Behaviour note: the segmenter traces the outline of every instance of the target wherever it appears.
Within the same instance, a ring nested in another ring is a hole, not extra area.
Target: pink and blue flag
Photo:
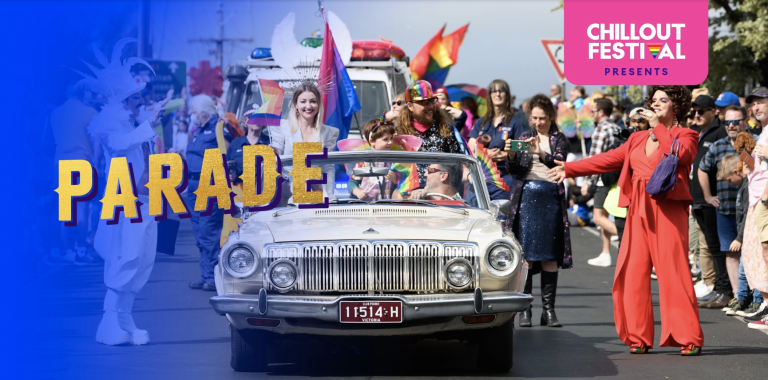
[[[321,99],[324,109],[325,124],[340,129],[339,140],[346,139],[350,128],[351,120],[355,112],[362,109],[352,82],[334,41],[329,25],[326,19],[322,54],[319,72],[318,83],[328,84],[327,91],[322,91]]]

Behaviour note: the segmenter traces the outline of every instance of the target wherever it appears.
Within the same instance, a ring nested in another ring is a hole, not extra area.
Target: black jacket
[[[737,235],[736,240],[741,243],[743,240],[744,227],[747,213],[749,208],[749,203],[748,178],[744,177],[741,185],[738,192],[736,203],[736,213],[737,231]]]
[[[720,122],[719,118],[715,117],[707,130],[700,135],[697,154],[693,164],[693,175],[689,186],[689,190],[693,199],[693,208],[714,207],[706,202],[698,177],[698,170],[700,161],[709,150],[709,147],[716,141],[728,136],[724,127]],[[717,194],[716,186],[717,182],[716,175],[716,170],[709,174],[710,190],[711,194]]]

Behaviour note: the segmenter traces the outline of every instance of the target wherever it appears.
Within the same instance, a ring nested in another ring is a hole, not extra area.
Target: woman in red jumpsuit
[[[646,98],[646,108],[654,109],[643,111],[652,130],[635,132],[622,147],[580,161],[564,163],[556,161],[557,166],[549,171],[549,178],[561,181],[567,177],[577,177],[622,170],[618,184],[621,190],[619,206],[628,207],[628,214],[613,285],[614,313],[616,329],[621,340],[630,347],[630,353],[645,353],[654,345],[654,325],[650,283],[651,269],[655,267],[659,288],[662,325],[661,346],[680,346],[681,355],[699,355],[703,344],[703,335],[699,320],[698,308],[688,265],[688,211],[692,201],[688,188],[690,171],[697,152],[698,135],[695,131],[677,126],[677,120],[682,120],[691,105],[691,95],[687,88],[680,86],[650,86],[651,98]],[[676,186],[663,195],[652,198],[646,191],[646,185],[663,154],[668,153],[674,138],[680,141]]]

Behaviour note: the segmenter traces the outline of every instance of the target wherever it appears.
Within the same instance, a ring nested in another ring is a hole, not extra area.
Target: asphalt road
[[[514,369],[505,374],[484,374],[473,369],[477,350],[464,342],[431,340],[402,345],[380,343],[370,346],[336,348],[334,352],[325,352],[328,347],[308,342],[289,345],[291,363],[271,365],[267,373],[236,373],[229,367],[230,341],[227,320],[213,312],[207,301],[214,293],[188,289],[187,283],[199,276],[197,251],[188,221],[183,221],[175,257],[159,253],[150,281],[136,299],[134,317],[138,326],[150,332],[151,344],[144,346],[104,346],[96,343],[94,337],[101,315],[102,302],[105,291],[102,266],[46,268],[42,281],[48,290],[40,301],[50,313],[35,313],[34,320],[43,337],[34,355],[39,358],[40,366],[24,370],[22,378],[89,379],[233,379],[322,377],[335,378],[408,378],[446,376],[457,378],[500,377],[544,378],[586,378],[609,377],[625,379],[765,379],[768,372],[768,335],[748,328],[744,322],[715,310],[701,310],[701,321],[705,336],[705,346],[701,357],[680,357],[678,348],[656,348],[647,355],[630,355],[627,348],[617,337],[613,323],[611,289],[614,268],[595,268],[585,263],[600,251],[598,238],[588,230],[577,228],[572,229],[575,269],[561,271],[556,309],[564,328],[516,328],[514,339]],[[534,321],[538,321],[540,310],[538,275],[534,283]],[[656,344],[660,333],[657,287],[654,281],[654,311],[657,319]]]

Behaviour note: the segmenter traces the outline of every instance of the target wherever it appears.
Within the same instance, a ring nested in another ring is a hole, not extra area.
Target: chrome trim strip
[[[403,321],[427,318],[476,315],[475,291],[469,293],[456,293],[421,295],[403,295],[395,294],[373,295],[309,296],[278,294],[268,295],[269,308],[264,316],[258,313],[259,299],[257,295],[240,295],[232,294],[212,297],[209,301],[215,312],[221,315],[227,314],[247,317],[292,318],[308,318],[338,323],[339,301],[392,300],[399,300],[403,302]],[[502,313],[523,311],[529,307],[533,299],[531,295],[510,291],[482,292],[482,312]]]

